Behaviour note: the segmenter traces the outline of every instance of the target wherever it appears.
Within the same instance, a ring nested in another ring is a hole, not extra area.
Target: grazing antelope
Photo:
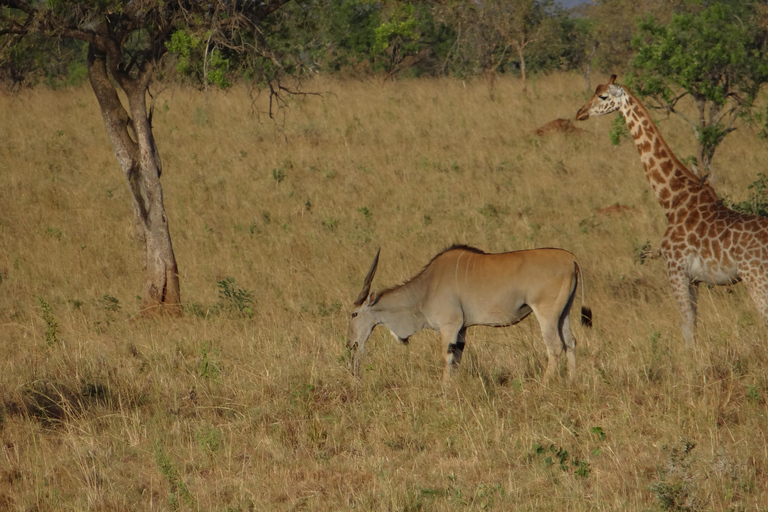
[[[516,324],[534,312],[539,322],[548,353],[548,364],[543,380],[544,384],[552,376],[562,351],[566,353],[570,380],[575,377],[575,340],[570,329],[569,315],[575,296],[580,268],[573,254],[561,249],[538,249],[492,254],[468,246],[454,245],[438,254],[414,277],[402,284],[379,292],[369,292],[377,268],[380,249],[377,253],[352,311],[348,331],[348,346],[353,352],[352,369],[357,376],[365,344],[376,325],[383,324],[400,341],[406,343],[409,337],[427,327],[439,332],[443,340],[446,356],[442,382],[447,383],[452,369],[460,363],[465,344],[467,327],[477,325],[500,327]],[[584,289],[582,283],[582,323],[591,327],[591,311],[584,306]]]

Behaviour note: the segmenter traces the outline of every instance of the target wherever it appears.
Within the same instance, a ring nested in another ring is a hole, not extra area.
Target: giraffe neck
[[[648,111],[640,101],[625,90],[626,96],[620,108],[638,151],[649,182],[659,202],[670,220],[678,208],[689,208],[702,202],[717,202],[718,198],[713,188],[692,172],[677,158],[661,135],[660,131],[652,119]]]

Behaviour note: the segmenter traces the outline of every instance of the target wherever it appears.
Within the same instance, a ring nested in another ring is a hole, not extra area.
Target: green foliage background
[[[519,74],[519,59],[500,33],[483,35],[484,41],[469,40],[475,18],[466,13],[500,8],[490,1],[457,0],[450,3],[364,0],[296,0],[275,11],[258,29],[264,41],[251,41],[245,34],[240,42],[270,49],[271,63],[251,52],[217,43],[208,29],[198,31],[189,25],[178,27],[167,47],[171,63],[159,76],[165,79],[192,79],[226,87],[241,79],[273,78],[278,75],[329,74],[364,76],[400,71],[410,76],[453,75],[463,77],[484,73],[481,65],[467,61],[467,46],[482,44],[493,50],[497,73]],[[630,3],[625,0],[603,0],[582,4],[570,10],[551,0],[535,0],[532,18],[522,22],[536,37],[526,49],[526,69],[531,74],[560,70],[588,70],[624,74],[635,68],[642,76],[643,92],[668,96],[675,94],[674,88],[692,89],[721,104],[728,98],[720,76],[707,71],[717,66],[727,77],[752,98],[768,71],[763,49],[766,16],[759,1],[718,2],[644,0]],[[78,84],[85,77],[85,44],[74,41],[8,34],[0,37],[0,81],[17,86]],[[81,2],[59,1],[48,3],[57,13],[76,9]],[[119,14],[119,4],[100,6]],[[12,11],[5,7],[3,16],[12,18]],[[453,17],[440,15],[448,10],[459,15]]]

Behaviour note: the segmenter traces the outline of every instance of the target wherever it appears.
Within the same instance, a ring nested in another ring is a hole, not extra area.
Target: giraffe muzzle
[[[577,120],[582,121],[587,120],[590,116],[588,108],[584,107],[583,107],[577,112],[576,117]]]

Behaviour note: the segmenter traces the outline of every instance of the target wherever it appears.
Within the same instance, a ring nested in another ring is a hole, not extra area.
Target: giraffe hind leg
[[[749,274],[743,275],[743,280],[752,299],[765,324],[768,324],[768,272],[766,272],[766,277],[761,279],[760,276],[756,276]]]

